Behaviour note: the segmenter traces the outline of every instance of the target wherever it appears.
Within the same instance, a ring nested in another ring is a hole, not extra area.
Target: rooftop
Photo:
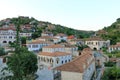
[[[40,55],[47,56],[58,57],[56,56],[60,56],[71,55],[69,53],[63,52],[56,52],[52,53],[48,52],[42,52],[38,54]]]
[[[83,73],[85,69],[86,71],[86,67],[87,69],[88,67],[94,60],[94,58],[92,59],[90,63],[88,63],[89,58],[93,57],[92,56],[92,52],[88,51],[90,52],[85,52],[87,53],[83,54],[72,61],[63,65],[60,66],[54,69],[56,69],[62,71],[75,72]]]
[[[55,44],[53,45],[42,47],[45,48],[64,48],[64,46],[59,44]]]

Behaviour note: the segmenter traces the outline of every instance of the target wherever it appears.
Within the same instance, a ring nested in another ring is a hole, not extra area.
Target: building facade
[[[45,41],[35,40],[36,41],[28,42],[26,45],[29,51],[38,51],[42,50],[42,47],[52,45],[53,43]]]
[[[103,47],[107,47],[110,46],[110,40],[105,41],[105,40],[98,38],[91,38],[85,41],[85,45],[89,46],[90,48],[95,50],[99,50]]]
[[[38,54],[38,68],[41,69],[45,68],[52,69],[58,66],[62,65],[71,61],[72,60],[72,56],[68,53],[62,52],[52,52],[54,53],[46,52],[42,52]]]
[[[70,62],[60,66],[54,69],[58,71],[55,73],[57,75],[58,73],[62,73],[61,74],[61,80],[91,80],[92,76],[95,71],[95,64],[94,57],[92,53],[92,51],[89,50],[85,51],[84,51],[82,55]],[[53,78],[55,78],[55,79],[59,77],[60,75],[59,75]]]
[[[119,51],[120,51],[120,42],[115,45],[112,45],[108,47],[108,52]]]
[[[1,28],[0,29],[0,46],[8,46],[10,44],[8,43],[15,42],[16,38],[16,28],[14,27],[3,27]],[[20,37],[31,37],[31,33],[20,33]]]

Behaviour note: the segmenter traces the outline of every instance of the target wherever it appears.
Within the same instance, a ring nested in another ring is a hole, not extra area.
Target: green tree
[[[29,80],[28,78],[32,76],[34,76],[34,75],[37,70],[37,56],[31,52],[28,51],[27,48],[21,46],[20,44],[20,40],[19,31],[21,29],[19,29],[21,21],[18,19],[17,19],[15,24],[17,29],[16,36],[17,40],[16,38],[15,51],[16,52],[11,55],[7,57],[7,62],[8,70],[13,73],[13,76],[8,77],[9,79],[10,80]]]
[[[12,75],[11,78],[13,80],[22,80],[30,75],[34,77],[34,74],[37,70],[37,56],[31,52],[28,51],[25,47],[21,47],[20,49],[20,53],[18,54],[15,53],[8,57],[7,56],[8,61],[7,59],[8,70],[13,73],[13,77]]]

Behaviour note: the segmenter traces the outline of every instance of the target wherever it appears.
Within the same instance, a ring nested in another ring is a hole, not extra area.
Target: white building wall
[[[97,48],[95,49],[99,50],[103,47],[108,47],[110,45],[110,41],[86,41],[85,44],[87,45],[92,49]]]
[[[81,73],[73,72],[61,71],[61,80],[84,80],[82,78],[83,74]]]
[[[42,49],[42,47],[47,46],[52,44],[45,44],[41,43],[43,44],[27,44],[27,47],[29,51],[40,51],[38,50]],[[35,46],[36,46],[36,47],[35,48]]]
[[[91,80],[91,78],[92,76],[95,71],[95,62],[91,63],[90,65],[85,71],[83,75],[83,80]]]
[[[42,52],[51,52],[49,53],[58,52],[65,52],[65,48],[42,48]]]
[[[38,66],[39,68],[39,65],[43,65],[45,69],[47,66],[47,68],[51,68],[52,69],[59,66],[69,62],[72,60],[72,56],[70,55],[62,56],[54,57],[48,56],[38,55]],[[53,59],[53,63],[42,60],[39,59],[40,58],[42,58],[40,57],[47,59]],[[58,63],[57,64],[57,59],[59,59]]]

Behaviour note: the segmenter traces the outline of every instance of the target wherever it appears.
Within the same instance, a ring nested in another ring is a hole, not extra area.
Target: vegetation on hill
[[[107,27],[104,27],[103,29],[106,33],[107,34],[102,34],[100,35],[102,38],[107,40],[108,38],[111,42],[111,44],[116,44],[116,42],[120,42],[120,18],[118,18],[113,24]]]
[[[63,26],[50,23],[49,22],[39,21],[33,18],[26,17],[22,16],[17,17],[19,18],[9,18],[6,20],[4,20],[0,21],[0,27],[2,27],[4,25],[8,25],[13,23],[13,25],[16,21],[17,20],[21,21],[20,22],[19,26],[20,25],[30,24],[29,25],[31,26],[31,30],[29,30],[29,31],[25,29],[20,31],[25,32],[32,32],[32,38],[34,39],[41,36],[42,31],[49,31],[53,32],[54,36],[55,35],[58,33],[63,33],[69,35],[67,36],[72,35],[74,35],[79,38],[87,38],[94,34],[94,31],[87,31],[77,30]]]

